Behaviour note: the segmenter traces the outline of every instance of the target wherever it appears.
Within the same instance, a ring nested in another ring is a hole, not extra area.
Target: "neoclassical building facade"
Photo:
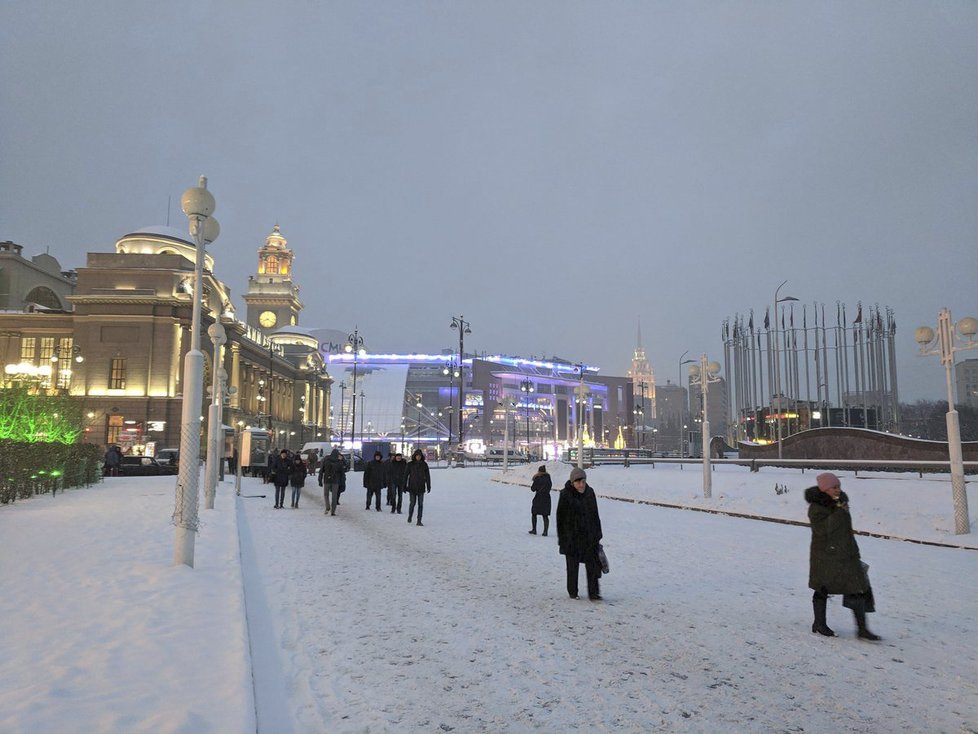
[[[25,383],[33,389],[71,395],[81,401],[85,418],[85,441],[102,445],[114,442],[137,453],[179,446],[184,353],[189,349],[196,247],[185,233],[166,227],[151,227],[128,234],[117,240],[114,252],[88,253],[85,266],[65,277],[60,294],[50,283],[60,268],[50,256],[36,282],[59,296],[40,307],[25,294],[42,292],[21,283],[18,293],[0,314],[0,357],[4,365],[4,384]],[[214,345],[207,337],[207,326],[218,321],[224,326],[228,341],[219,349],[218,362],[227,372],[227,396],[223,418],[226,433],[247,426],[268,429],[275,445],[295,447],[328,431],[330,379],[316,340],[297,324],[302,307],[289,267],[267,274],[269,253],[274,252],[278,262],[291,262],[292,255],[277,226],[259,250],[258,266],[245,295],[249,318],[238,320],[228,287],[216,277],[214,258],[205,253],[201,350],[205,351],[205,396],[200,415],[206,416],[207,387],[211,384]],[[5,265],[20,256],[20,246],[7,244]],[[272,309],[278,318],[272,324],[264,313]],[[270,295],[275,295],[273,306],[266,304]]]

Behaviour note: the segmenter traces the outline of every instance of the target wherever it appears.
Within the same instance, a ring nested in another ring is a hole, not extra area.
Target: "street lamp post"
[[[360,398],[360,427],[361,445],[363,444],[364,438],[364,414],[365,416],[364,405],[365,395],[362,389],[359,396]]]
[[[366,354],[363,338],[359,335],[357,327],[355,330],[348,338],[348,342],[344,348],[347,353],[352,353],[353,357],[353,380],[351,396],[351,425],[350,440],[351,458],[354,446],[356,422],[356,389],[358,361],[359,357]]]
[[[952,320],[950,310],[944,307],[939,313],[937,334],[931,327],[919,327],[914,334],[922,355],[939,355],[945,368],[948,405],[946,417],[949,459],[955,518],[955,534],[970,534],[970,522],[963,466],[963,458],[958,413],[955,408],[953,374],[955,352],[978,347],[978,319],[971,317],[963,318],[955,324]]]
[[[61,367],[61,360],[69,358],[68,352],[70,351],[70,358],[75,362],[79,364],[85,360],[80,346],[74,345],[69,349],[63,347],[59,344],[53,348],[52,354],[50,358],[56,369],[56,373],[53,381],[53,386],[57,389],[63,389],[67,392],[70,388],[70,383],[72,371],[70,367],[63,369]],[[67,378],[63,380],[62,373]]]
[[[504,414],[503,418],[504,422],[503,452],[503,472],[507,473],[509,469],[509,434],[508,430],[509,422],[509,409],[511,402],[510,400],[504,397],[501,404],[503,405]]]
[[[524,395],[524,406],[526,410],[526,430],[527,452],[527,462],[530,463],[530,450],[531,446],[530,429],[530,395],[534,389],[533,383],[527,378],[520,382],[520,387],[521,391]]]
[[[454,401],[454,380],[460,376],[459,367],[453,358],[443,369],[443,375],[449,376],[450,380],[449,405],[448,409],[449,417],[449,451],[453,451],[453,423]]]
[[[451,321],[450,328],[454,330],[458,329],[459,341],[459,365],[459,409],[458,413],[459,437],[459,444],[462,445],[464,440],[464,417],[463,413],[464,403],[464,334],[471,334],[470,324],[461,316],[451,316]]]
[[[219,225],[211,215],[216,207],[214,197],[207,189],[207,178],[201,175],[198,186],[185,191],[181,199],[182,210],[189,220],[189,230],[196,246],[195,275],[194,280],[190,347],[185,356],[182,391],[181,432],[179,470],[176,486],[173,520],[176,527],[174,563],[194,566],[195,535],[198,527],[198,499],[200,443],[200,411],[203,394],[203,355],[200,348],[202,286],[205,245],[215,240],[219,233]]]
[[[226,333],[224,328],[220,323],[216,322],[208,326],[207,333],[212,343],[213,352],[212,369],[211,401],[208,410],[207,454],[204,473],[205,481],[204,489],[205,503],[205,509],[214,509],[215,497],[219,471],[220,435],[220,428],[222,421],[221,411],[220,356],[221,347],[226,341]]]
[[[578,400],[576,416],[577,468],[583,468],[583,421],[584,405],[587,389],[584,382],[584,372],[585,368],[583,363],[578,363],[577,367],[579,374],[579,384],[575,391],[577,394]]]
[[[343,435],[345,428],[345,392],[347,388],[345,381],[341,381],[339,386],[341,390],[340,412],[340,416],[338,429],[336,432],[339,437],[341,448],[342,446]]]
[[[779,302],[798,301],[797,297],[789,296],[779,298],[780,289],[789,281],[785,280],[775,290],[773,319],[774,323],[774,337],[773,341],[774,347],[774,382],[775,398],[777,402],[776,410],[776,435],[778,458],[782,459],[782,401],[780,379],[779,350],[778,339],[778,306]]]
[[[719,382],[720,365],[716,362],[709,362],[704,352],[699,361],[699,365],[694,365],[690,368],[691,384],[699,384],[701,388],[702,410],[702,442],[703,464],[703,498],[711,498],[712,482],[709,445],[710,441],[710,427],[708,417],[708,384]]]
[[[680,416],[679,420],[680,432],[679,441],[680,459],[685,458],[685,437],[686,423],[685,425],[686,402],[683,395],[684,388],[682,379],[683,365],[695,363],[694,359],[684,359],[690,350],[686,350],[679,358],[679,366],[678,385],[680,389],[679,397],[680,403]]]
[[[417,429],[416,445],[415,449],[420,448],[421,436],[422,417],[423,403],[420,397],[417,401],[416,406],[418,410]]]

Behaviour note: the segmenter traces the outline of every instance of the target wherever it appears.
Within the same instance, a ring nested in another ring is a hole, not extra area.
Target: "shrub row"
[[[102,480],[102,453],[97,446],[79,443],[73,444],[35,442],[29,443],[0,439],[0,504],[6,504],[38,494],[52,493],[69,488],[88,486]]]

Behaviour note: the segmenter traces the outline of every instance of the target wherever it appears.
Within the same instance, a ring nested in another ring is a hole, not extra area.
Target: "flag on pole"
[[[766,307],[765,313],[764,324],[764,328],[770,330],[770,318],[769,307]]]

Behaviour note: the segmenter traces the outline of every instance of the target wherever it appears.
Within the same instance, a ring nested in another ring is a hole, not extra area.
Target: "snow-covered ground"
[[[945,547],[868,537],[858,539],[874,583],[879,612],[868,619],[882,643],[855,640],[851,614],[833,597],[828,617],[839,638],[811,635],[811,594],[807,587],[807,527],[660,507],[652,502],[803,521],[809,472],[721,467],[714,475],[713,499],[704,499],[697,467],[601,467],[588,472],[598,497],[612,572],[602,579],[603,603],[568,599],[555,537],[529,536],[529,467],[509,472],[480,468],[434,470],[422,528],[388,512],[367,511],[355,475],[335,517],[327,517],[311,484],[297,509],[273,510],[269,488],[247,478],[237,499],[230,482],[221,485],[216,510],[203,512],[194,570],[173,566],[173,477],[109,480],[95,487],[0,507],[0,587],[3,591],[3,633],[0,637],[0,732],[467,732],[661,731],[954,732],[978,730],[978,535],[954,536],[949,480],[909,475],[842,476],[857,529],[961,547]],[[569,467],[552,465],[556,486],[564,484]],[[969,494],[973,525],[978,526],[975,485]]]

